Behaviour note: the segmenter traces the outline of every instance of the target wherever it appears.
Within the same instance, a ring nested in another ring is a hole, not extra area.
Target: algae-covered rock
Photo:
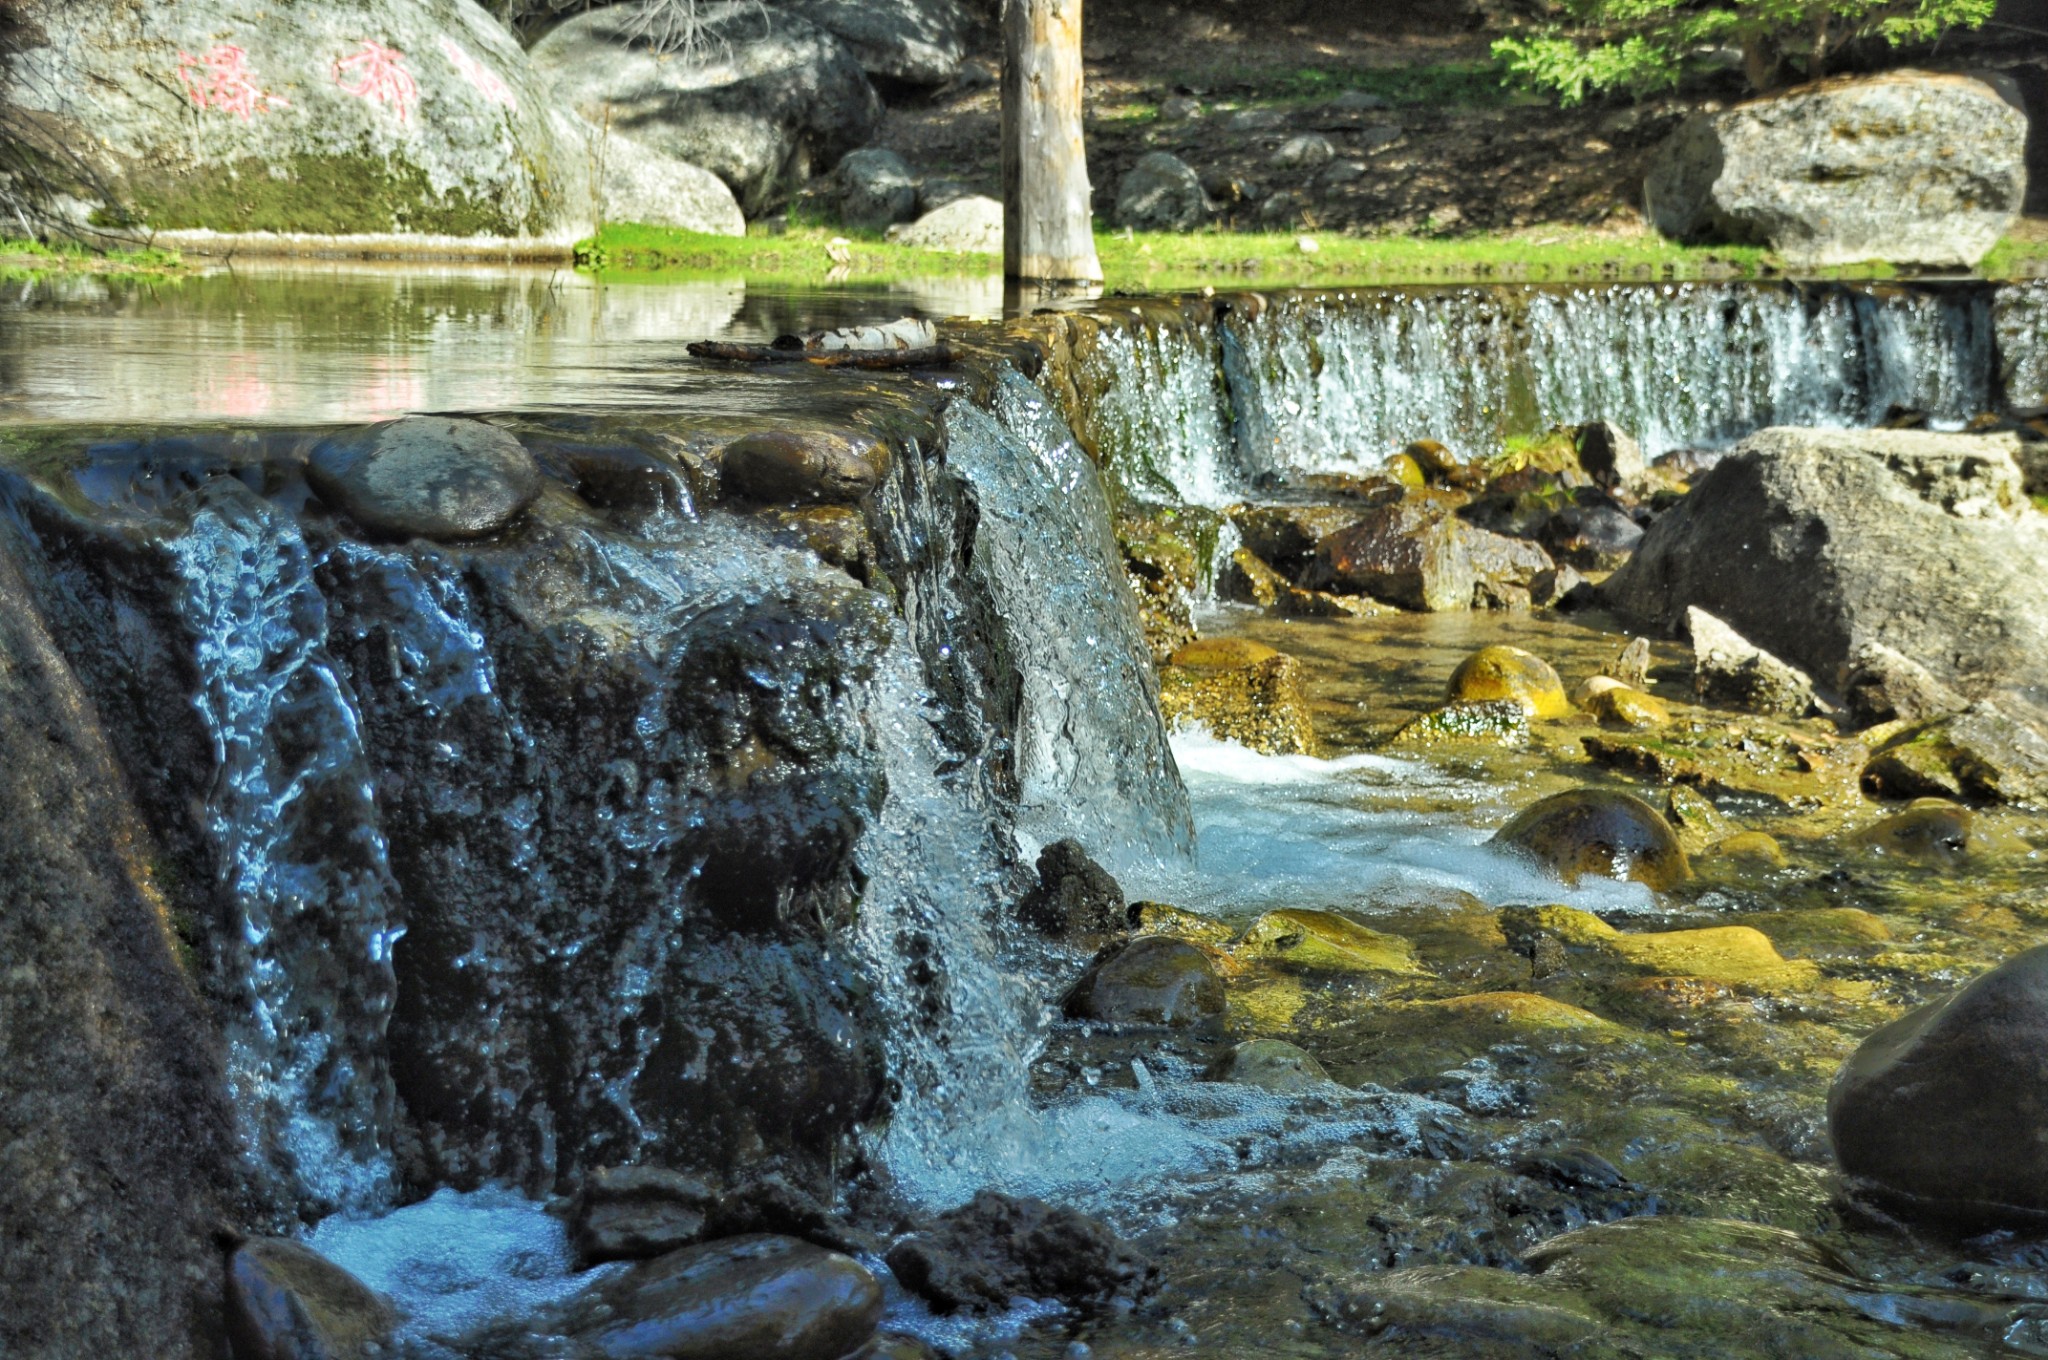
[[[1897,798],[1938,797],[2033,805],[2048,802],[2048,740],[2034,727],[2012,717],[1990,702],[1980,702],[1963,713],[1915,726],[1883,743],[1874,753],[1861,774],[1865,788],[1879,796]]]
[[[481,421],[413,415],[320,440],[308,456],[306,476],[316,492],[374,536],[451,541],[485,536],[502,530],[538,497],[543,481],[535,461],[515,436]]]
[[[1618,730],[1649,731],[1667,727],[1671,721],[1670,712],[1662,702],[1653,696],[1617,683],[1611,683],[1597,690],[1583,707],[1604,726]]]
[[[1513,1032],[1536,1032],[1557,1030],[1612,1031],[1618,1028],[1613,1022],[1583,1008],[1538,994],[1523,992],[1476,993],[1417,1004],[1419,1009],[1468,1026],[1494,1027]]]
[[[1675,784],[1667,791],[1664,815],[1676,830],[1682,845],[1689,855],[1697,854],[1734,833],[1733,825],[1705,795],[1685,784]]]
[[[1062,1004],[1068,1018],[1182,1028],[1214,1020],[1223,1013],[1227,997],[1217,954],[1188,941],[1162,936],[1143,936],[1100,955],[1067,993]]]
[[[1248,1085],[1277,1094],[1296,1094],[1318,1090],[1330,1084],[1330,1076],[1312,1055],[1292,1044],[1276,1039],[1253,1039],[1238,1044],[1219,1057],[1204,1073],[1204,1080]]]
[[[1526,742],[1531,734],[1527,707],[1514,700],[1503,700],[1447,703],[1406,723],[1389,738],[1390,744],[1405,746],[1432,746],[1455,743],[1476,742],[1513,746]]]
[[[1970,850],[1977,820],[1968,808],[1939,799],[1923,798],[1856,834],[1856,842],[1879,854],[1928,866],[1950,866],[1958,863]]]
[[[1306,909],[1282,909],[1265,914],[1252,924],[1232,950],[1237,957],[1262,959],[1313,972],[1373,973],[1416,976],[1427,975],[1416,961],[1414,946],[1403,938],[1372,930],[1335,912]]]
[[[1175,651],[1197,638],[1191,611],[1205,561],[1213,552],[1217,521],[1197,511],[1160,507],[1140,507],[1127,502],[1119,511],[1114,526],[1126,573],[1137,596],[1141,622],[1156,664],[1165,664]]]
[[[1829,1131],[1843,1171],[1927,1212],[1990,1223],[2025,1221],[2036,1226],[2048,1215],[2048,1145],[2040,1134],[2048,1125],[2048,945],[2027,950],[1992,969],[1949,998],[1920,1008],[1872,1033],[1840,1069],[1829,1093]]]
[[[1207,916],[1168,904],[1153,902],[1133,902],[1128,909],[1134,934],[1161,935],[1184,939],[1207,945],[1223,945],[1234,939],[1237,933],[1231,926]]]
[[[78,203],[44,205],[57,216],[89,213],[100,227],[159,233],[192,230],[234,233],[417,234],[547,239],[565,246],[594,226],[596,161],[590,124],[563,110],[512,34],[470,0],[332,0],[319,4],[252,5],[216,0],[144,5],[86,5],[30,0],[13,8],[31,40],[9,60],[7,137]]]
[[[1746,831],[1733,834],[1715,843],[1707,854],[1715,862],[1749,868],[1776,869],[1786,867],[1787,859],[1782,847],[1776,839],[1767,833],[1759,831]]]
[[[1160,710],[1169,727],[1201,726],[1214,735],[1268,754],[1314,754],[1318,749],[1298,661],[1245,638],[1200,639],[1176,651],[1160,675]]]
[[[1819,977],[1812,964],[1785,960],[1767,935],[1749,926],[1727,926],[1662,932],[1635,933],[1617,932],[1606,945],[1625,961],[1663,975],[1706,979],[1713,982],[1786,987],[1809,985]]]
[[[1661,892],[1691,877],[1688,860],[1670,825],[1648,804],[1630,794],[1610,790],[1580,789],[1552,795],[1520,811],[1495,837],[1493,842],[1530,856],[1570,883],[1588,874],[1639,881]]]
[[[1513,701],[1521,706],[1531,718],[1555,719],[1569,715],[1570,708],[1560,678],[1548,662],[1522,648],[1496,644],[1475,652],[1456,667],[1447,685],[1446,698],[1453,702]]]
[[[1863,957],[1878,951],[1894,937],[1882,919],[1860,908],[1840,907],[1769,912],[1745,917],[1744,922],[1768,935],[1780,951],[1801,958]]]

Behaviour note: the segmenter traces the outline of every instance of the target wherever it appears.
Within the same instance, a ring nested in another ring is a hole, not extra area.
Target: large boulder
[[[1914,1011],[1872,1033],[1839,1070],[1829,1095],[1830,1134],[1843,1172],[1891,1197],[1952,1217],[1993,1220],[2022,1216],[2038,1223],[2048,1214],[2048,1145],[2039,1134],[2048,1124],[2048,945],[2023,952],[1978,978],[1953,996]]]
[[[730,186],[749,217],[760,214],[868,139],[882,115],[881,103],[852,54],[833,36],[800,17],[745,2],[705,5],[695,43],[681,50],[665,51],[668,21],[656,11],[658,0],[638,0],[577,15],[552,30],[531,49],[532,61],[585,118],[687,162],[709,168]]]
[[[902,156],[885,148],[863,148],[843,157],[836,171],[840,217],[843,225],[870,230],[880,230],[916,219],[920,188],[916,172]]]
[[[905,246],[953,253],[998,254],[1003,251],[1004,216],[1002,204],[984,196],[972,195],[960,198],[927,212],[913,223],[891,227],[887,234],[890,241]]]
[[[1651,526],[1636,554],[1602,589],[1618,612],[1673,634],[1692,606],[1709,611],[1756,645],[1829,684],[1873,643],[1892,649],[1970,700],[2010,692],[2021,710],[2034,709],[2048,670],[2048,610],[2038,584],[2048,577],[2048,521],[2023,496],[2013,438],[1904,431],[1840,431],[1779,428],[1750,437],[1700,480],[1682,503]]]
[[[1303,583],[1347,593],[1361,593],[1406,608],[1433,612],[1471,609],[1476,603],[1507,602],[1517,590],[1526,602],[1529,584],[1555,564],[1539,546],[1488,531],[1455,515],[1456,501],[1431,492],[1416,492],[1398,503],[1377,507],[1322,540]]]
[[[1661,150],[1645,181],[1646,207],[1657,226],[1672,237],[1765,243],[1798,267],[1825,267],[1878,259],[1923,266],[1973,267],[2011,226],[2025,200],[2027,116],[1989,83],[1961,76],[1902,71],[1871,78],[1827,81],[1689,120]]]
[[[953,81],[966,55],[971,19],[958,0],[782,0],[778,8],[797,14],[841,40],[870,76],[920,86],[937,86]]]
[[[474,235],[571,241],[594,221],[589,128],[560,108],[516,41],[473,0],[337,0],[326,4],[253,6],[218,0],[142,5],[77,5],[55,0],[25,0],[18,8],[35,43],[7,60],[7,135],[18,142],[15,158],[38,165],[54,209],[101,226],[167,231]]]
[[[711,235],[744,236],[745,218],[730,188],[711,171],[674,157],[627,136],[612,134],[602,139],[599,153],[603,167],[600,215],[605,221],[634,223],[675,228]]]
[[[1120,180],[1113,220],[1120,226],[1153,231],[1186,231],[1201,223],[1210,208],[1199,175],[1184,162],[1166,151],[1154,151],[1140,158]]]

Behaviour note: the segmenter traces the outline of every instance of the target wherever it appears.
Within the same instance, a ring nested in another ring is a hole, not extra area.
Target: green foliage
[[[1516,81],[1556,92],[1567,106],[1595,93],[1614,92],[1639,95],[1677,84],[1687,59],[1704,48],[1739,48],[1752,81],[1767,85],[1790,67],[1811,78],[1827,73],[1831,56],[1849,41],[1879,35],[1892,44],[1930,40],[1949,27],[1976,27],[1991,17],[1996,0],[1564,0],[1564,22],[1496,41],[1493,51]]]

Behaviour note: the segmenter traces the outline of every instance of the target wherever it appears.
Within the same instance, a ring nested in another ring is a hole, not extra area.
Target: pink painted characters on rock
[[[515,110],[517,106],[516,96],[502,78],[452,39],[444,37],[440,41],[441,49],[451,64],[487,102]]]
[[[177,77],[192,103],[200,110],[221,110],[249,122],[254,115],[290,105],[288,100],[264,90],[249,67],[245,48],[221,42],[200,55],[180,51]]]
[[[413,106],[420,100],[417,83],[404,64],[404,56],[399,50],[371,39],[364,39],[356,53],[336,60],[333,69],[334,80],[343,92],[360,99],[385,105],[395,111],[401,124],[409,123]]]

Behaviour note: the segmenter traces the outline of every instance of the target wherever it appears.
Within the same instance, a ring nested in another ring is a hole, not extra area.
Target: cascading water
[[[1223,310],[1213,341],[1140,324],[1101,339],[1085,360],[1102,395],[1085,412],[1093,440],[1130,493],[1219,507],[1307,474],[1370,472],[1410,440],[1436,438],[1467,459],[1492,456],[1512,437],[1597,419],[1611,420],[1638,438],[1651,458],[1678,448],[1723,445],[1769,424],[1874,425],[1895,405],[1953,424],[1998,405],[2027,406],[2048,399],[2048,362],[2041,345],[2044,285],[1893,288],[1672,284],[1575,289],[1445,288],[1286,296]]]

